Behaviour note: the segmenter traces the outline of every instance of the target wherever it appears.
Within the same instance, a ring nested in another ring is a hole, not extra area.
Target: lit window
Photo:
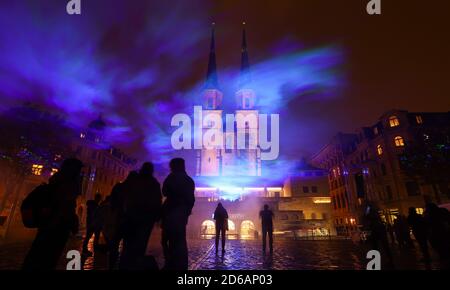
[[[422,124],[423,122],[422,116],[418,115],[416,115],[416,120],[417,124]]]
[[[52,176],[59,171],[58,170],[57,168],[52,168],[51,173],[50,173]]]
[[[383,151],[383,149],[381,145],[377,145],[377,153],[378,155],[382,155]]]
[[[390,117],[389,118],[389,123],[390,127],[394,127],[399,126],[399,118],[398,120],[397,116],[392,116]]]
[[[424,208],[416,208],[416,213],[422,215],[424,214]]]
[[[33,164],[32,167],[32,173],[33,175],[37,175],[38,176],[42,174],[43,165]]]
[[[81,139],[85,138],[85,134],[84,133],[80,133],[80,138],[83,138]]]
[[[404,140],[403,137],[399,136],[397,136],[394,138],[395,146],[398,147],[402,147],[406,144],[404,144]]]

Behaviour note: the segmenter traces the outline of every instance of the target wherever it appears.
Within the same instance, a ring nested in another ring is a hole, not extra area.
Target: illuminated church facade
[[[258,132],[259,128],[258,111],[256,108],[256,95],[251,86],[248,55],[245,29],[243,32],[241,58],[241,69],[239,83],[239,87],[236,93],[236,108],[233,115],[242,117],[242,122],[235,120],[232,121],[233,130],[228,130],[227,123],[207,121],[201,123],[202,133],[202,137],[208,131],[213,131],[222,132],[225,127],[227,129],[222,136],[223,138],[222,142],[217,142],[222,145],[203,144],[202,149],[197,151],[197,165],[196,176],[232,176],[238,174],[246,176],[261,176],[261,153],[258,142]],[[214,119],[223,120],[224,112],[222,104],[223,98],[223,94],[220,89],[217,73],[215,46],[214,28],[213,27],[211,42],[207,74],[203,94],[203,101],[202,120],[212,120]],[[237,146],[241,139],[243,146]]]
[[[215,233],[215,227],[212,215],[218,202],[222,203],[229,213],[229,230],[227,234],[228,238],[245,239],[256,239],[261,233],[259,213],[264,204],[268,204],[275,214],[274,222],[275,232],[282,234],[286,232],[291,234],[300,229],[313,228],[319,228],[327,234],[332,233],[327,220],[316,219],[316,212],[313,216],[308,211],[314,211],[319,206],[321,211],[326,213],[318,213],[317,217],[328,215],[328,203],[319,204],[314,202],[317,196],[327,199],[328,189],[326,185],[321,192],[306,197],[302,196],[293,197],[290,183],[284,180],[274,183],[264,178],[264,172],[261,159],[261,149],[258,143],[259,137],[259,111],[257,107],[257,97],[252,86],[245,28],[242,34],[241,57],[241,63],[238,87],[235,93],[235,106],[232,111],[226,112],[223,102],[224,98],[218,80],[215,47],[215,32],[213,27],[212,31],[208,67],[202,97],[202,136],[208,132],[223,132],[221,142],[214,142],[210,144],[203,142],[201,149],[196,149],[196,174],[195,178],[196,188],[196,202],[188,226],[188,233],[193,238],[212,238]],[[227,113],[237,116],[231,124],[233,130],[228,130],[230,126],[225,117]],[[317,224],[311,228],[311,216]],[[226,120],[219,122],[215,122],[210,120]],[[307,206],[308,212],[303,211]]]

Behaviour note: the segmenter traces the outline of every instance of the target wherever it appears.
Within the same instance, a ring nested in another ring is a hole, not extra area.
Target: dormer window
[[[416,120],[417,124],[422,124],[423,122],[422,116],[418,115],[416,115]]]
[[[389,117],[389,126],[392,127],[396,127],[400,125],[399,122],[399,118],[398,120],[397,116],[393,116]]]

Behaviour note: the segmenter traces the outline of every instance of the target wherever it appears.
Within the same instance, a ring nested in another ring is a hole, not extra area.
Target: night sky
[[[66,1],[0,1],[0,110],[28,101],[64,116],[81,127],[102,113],[110,127],[109,136],[113,142],[138,158],[166,162],[172,153],[170,146],[170,117],[176,113],[191,113],[193,104],[198,104],[207,65],[211,22],[216,22],[216,47],[219,81],[224,90],[226,103],[231,104],[233,100],[234,82],[239,70],[242,21],[246,22],[250,61],[258,97],[263,98],[260,111],[280,114],[281,130],[281,160],[294,160],[318,151],[338,131],[352,132],[359,127],[372,124],[384,112],[393,108],[415,111],[448,111],[450,107],[450,43],[449,39],[450,17],[450,1],[430,1],[382,0],[382,16],[368,16],[365,10],[366,0],[256,1],[82,1],[82,15],[69,16],[65,12]]]

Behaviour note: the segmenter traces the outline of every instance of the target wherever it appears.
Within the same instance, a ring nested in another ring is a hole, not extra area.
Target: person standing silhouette
[[[426,223],[424,217],[421,215],[419,215],[414,207],[409,207],[409,215],[407,219],[408,223],[412,230],[414,236],[420,247],[421,251],[423,255],[423,261],[428,262],[430,261],[430,256],[428,248],[428,231]]]
[[[106,219],[106,222],[104,226],[104,234],[107,239],[109,262],[109,270],[114,270],[116,266],[119,255],[119,249],[120,243],[123,238],[123,234],[125,229],[124,222],[125,200],[129,187],[134,184],[139,175],[137,171],[131,171],[125,180],[116,184],[113,188],[110,197],[110,210]]]
[[[76,200],[81,192],[81,170],[83,163],[79,160],[75,158],[70,158],[63,161],[62,165],[59,171],[52,176],[49,181],[50,190],[48,204],[50,207],[50,211],[45,223],[39,225],[37,234],[25,259],[22,266],[22,270],[54,270],[56,267],[71,233],[75,235],[78,231],[79,224],[78,217],[76,213]]]
[[[137,176],[125,185],[124,193],[123,234],[123,249],[119,265],[120,269],[131,270],[142,270],[149,238],[152,232],[154,224],[160,219],[162,198],[160,184],[153,175],[154,169],[152,162],[145,162],[142,166]]]
[[[266,251],[266,239],[268,235],[270,252],[272,255],[273,251],[273,217],[274,215],[267,204],[265,204],[263,210],[259,213],[262,223],[262,229],[263,249],[263,253],[267,252]]]
[[[186,237],[186,228],[188,220],[195,202],[195,184],[191,177],[188,176],[185,169],[185,161],[181,158],[175,158],[170,161],[170,168],[171,172],[164,181],[162,191],[166,199],[163,206],[162,228],[163,232],[163,245],[167,245],[166,252],[167,259],[165,268],[171,270],[188,270],[188,251]]]
[[[222,256],[225,252],[226,232],[228,229],[228,214],[226,210],[223,206],[222,203],[218,203],[214,213],[215,226],[216,230],[215,242],[216,254],[218,253],[220,234],[222,238]]]
[[[100,193],[96,193],[93,200],[88,200],[86,203],[87,212],[86,219],[86,235],[83,244],[83,254],[90,256],[92,255],[92,252],[88,250],[88,244],[93,234],[94,236],[94,251],[98,247],[100,238],[100,228],[98,228],[96,221],[95,223],[95,218],[96,212],[102,200],[102,197]]]

